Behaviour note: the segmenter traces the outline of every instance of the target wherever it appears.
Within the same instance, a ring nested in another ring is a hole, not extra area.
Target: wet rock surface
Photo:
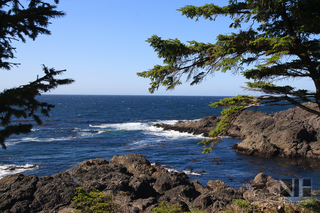
[[[295,107],[285,111],[269,114],[257,111],[245,111],[241,113],[227,131],[225,135],[233,138],[242,139],[244,140],[236,144],[232,148],[239,153],[263,157],[273,157],[273,156],[294,158],[298,157],[311,158],[320,158],[320,117],[304,110],[299,107]],[[198,120],[200,121],[180,122],[172,125],[160,124],[155,125],[161,127],[165,130],[175,130],[181,132],[187,132],[195,134],[202,134],[206,137],[210,130],[214,129],[220,118],[212,116]],[[310,103],[305,104],[311,108],[315,108],[315,104]]]
[[[187,175],[181,172],[169,172],[157,166],[151,166],[149,161],[144,156],[137,154],[114,156],[110,162],[103,159],[97,159],[85,161],[78,165],[77,167],[55,175],[40,177],[18,174],[6,176],[0,180],[0,212],[10,213],[15,212],[71,212],[74,205],[70,202],[77,193],[76,188],[82,186],[88,190],[95,188],[103,192],[114,195],[114,203],[118,205],[120,212],[146,212],[150,211],[157,206],[160,201],[166,201],[170,204],[177,204],[181,205],[184,211],[188,211],[191,206],[199,209],[211,211],[216,211],[220,209],[230,208],[232,204],[232,199],[246,199],[254,201],[261,199],[272,198],[274,201],[278,182],[272,178],[261,173],[253,181],[248,190],[243,187],[236,189],[229,187],[220,180],[210,180],[205,188],[197,181],[190,181]]]

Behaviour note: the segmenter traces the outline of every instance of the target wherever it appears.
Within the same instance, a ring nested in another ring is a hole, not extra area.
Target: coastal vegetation
[[[51,4],[45,1],[33,0],[28,0],[28,4],[17,0],[6,0],[0,2],[0,18],[1,22],[0,27],[0,69],[5,70],[9,70],[13,67],[21,64],[10,62],[15,56],[16,48],[12,46],[12,41],[19,41],[26,42],[27,38],[34,40],[41,34],[50,35],[48,28],[51,19],[56,18],[63,17],[65,13],[56,9],[59,0],[54,1],[55,4]],[[22,133],[30,133],[32,128],[32,123],[24,123],[12,124],[12,118],[29,118],[33,120],[38,124],[42,123],[40,116],[48,116],[50,110],[55,106],[51,104],[37,101],[36,97],[61,85],[71,84],[74,80],[70,79],[57,79],[56,76],[61,74],[67,70],[56,70],[53,68],[49,68],[43,65],[44,76],[40,77],[33,81],[25,85],[5,90],[0,93],[0,144],[2,148],[6,148],[5,141],[10,135],[14,134],[18,135]]]
[[[200,17],[214,22],[220,16],[228,16],[231,20],[230,27],[236,31],[228,35],[222,34],[218,35],[215,43],[206,43],[194,41],[190,41],[186,44],[177,39],[163,39],[156,35],[146,40],[163,61],[164,65],[155,65],[152,69],[137,73],[139,77],[149,78],[151,82],[149,89],[150,93],[154,93],[160,86],[164,86],[167,90],[171,90],[182,83],[184,77],[192,85],[201,83],[206,77],[216,72],[229,72],[243,75],[248,81],[245,89],[256,92],[261,95],[254,96],[240,95],[232,99],[227,99],[211,105],[214,107],[218,106],[231,107],[223,111],[223,118],[215,130],[211,132],[213,139],[208,141],[203,141],[204,145],[215,142],[240,112],[250,107],[263,105],[267,106],[293,104],[313,114],[320,115],[320,63],[319,58],[320,44],[319,40],[320,26],[319,1],[307,0],[248,0],[242,1],[230,0],[228,6],[219,6],[212,3],[201,6],[188,5],[178,9],[185,17],[199,21]],[[289,79],[309,79],[314,85],[316,91],[309,91],[303,88],[295,88],[290,85],[277,85],[276,82]],[[317,105],[316,109],[302,104],[306,102],[313,102]],[[212,146],[203,151],[210,152]]]
[[[320,201],[316,198],[309,198],[299,202],[295,204],[295,203],[288,202],[284,204],[278,203],[274,203],[270,202],[267,206],[254,203],[244,199],[232,199],[232,208],[227,210],[217,210],[217,212],[222,213],[233,213],[231,212],[248,213],[252,212],[261,213],[267,212],[300,213],[313,213],[320,212]],[[74,208],[75,212],[88,213],[92,213],[96,212],[103,213],[107,213],[120,212],[118,207],[113,201],[113,196],[99,191],[95,189],[91,192],[87,192],[83,187],[77,187],[78,194],[73,198],[72,202],[77,204]],[[190,211],[184,211],[179,203],[169,205],[167,201],[160,201],[156,207],[152,208],[151,213],[204,213],[208,211],[188,206]]]
[[[72,199],[72,203],[74,203],[77,205],[73,208],[77,211],[75,212],[92,213],[102,213],[106,212],[110,213],[113,212],[117,212],[117,205],[114,204],[112,200],[112,195],[100,192],[100,191],[95,189],[91,192],[87,192],[83,187],[78,187],[77,190],[77,196],[76,196]]]

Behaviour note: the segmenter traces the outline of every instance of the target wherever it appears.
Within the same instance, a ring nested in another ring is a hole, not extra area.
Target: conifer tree
[[[26,37],[35,40],[38,35],[43,34],[49,35],[50,31],[46,28],[50,25],[49,19],[58,18],[66,15],[61,11],[56,10],[56,5],[60,2],[57,0],[54,1],[55,4],[50,4],[44,1],[38,0],[30,0],[22,2],[18,0],[0,0],[0,69],[5,70],[9,70],[14,66],[20,65],[9,61],[14,58],[15,49],[12,45],[12,41],[19,41],[26,42]],[[29,124],[13,123],[13,119],[18,118],[32,118],[38,124],[42,123],[40,115],[48,116],[50,110],[55,106],[48,103],[38,101],[36,97],[58,86],[72,83],[73,79],[56,79],[56,76],[66,71],[62,70],[57,71],[53,68],[49,68],[43,65],[44,76],[39,78],[34,81],[16,88],[7,89],[0,93],[0,143],[3,148],[6,148],[5,141],[10,135],[15,134],[27,133],[31,132],[32,127],[32,123]]]
[[[238,113],[252,106],[263,104],[267,105],[286,104],[293,104],[320,116],[320,46],[319,38],[320,28],[320,1],[312,0],[229,0],[229,4],[225,6],[220,6],[213,4],[208,4],[198,7],[190,5],[178,9],[185,17],[197,20],[202,18],[214,21],[220,16],[226,16],[231,18],[230,27],[235,31],[228,35],[222,34],[218,35],[215,43],[206,43],[191,41],[186,44],[176,39],[169,39],[165,40],[155,34],[147,40],[163,61],[165,65],[155,65],[152,69],[138,73],[140,77],[149,78],[151,81],[149,90],[152,94],[161,86],[165,86],[168,90],[173,89],[180,84],[182,77],[186,76],[187,80],[191,80],[191,85],[201,83],[208,75],[218,71],[225,72],[241,73],[247,80],[247,89],[260,92],[264,95],[254,96],[241,95],[212,104],[212,107],[223,106],[232,106],[223,111],[224,120],[216,130],[212,132],[212,136],[216,137],[223,132]],[[314,83],[315,91],[308,91],[302,88],[295,88],[289,85],[283,86],[276,85],[277,80],[288,79],[309,79]],[[307,101],[314,102],[318,109],[310,108],[302,104]],[[217,23],[209,27],[220,25]]]

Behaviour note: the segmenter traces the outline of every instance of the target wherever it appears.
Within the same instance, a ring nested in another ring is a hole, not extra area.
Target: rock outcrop
[[[200,135],[201,134],[206,137],[209,135],[210,130],[212,130],[216,126],[220,119],[221,118],[219,118],[215,116],[209,116],[196,121],[192,121],[188,122],[180,121],[175,124],[171,125],[160,123],[162,124],[155,124],[154,126],[163,128],[163,130],[172,130],[182,132],[186,132],[191,133],[196,135]]]
[[[244,138],[244,140],[233,147],[234,150],[240,153],[251,155],[255,155],[267,157],[275,156],[286,157],[307,157],[320,158],[320,117],[304,110],[299,107],[295,107],[287,110],[268,115],[269,114],[258,112],[250,111],[242,113],[235,122],[233,127],[228,131],[232,134],[240,133]],[[314,106],[310,103],[308,103],[309,107]]]
[[[69,205],[71,200],[76,194],[76,188],[80,184],[75,183],[69,173],[62,173],[55,175],[42,177],[38,177],[30,175],[26,176],[21,174],[9,175],[0,179],[0,212],[9,213],[38,212],[42,211],[47,212],[54,212],[65,205]]]
[[[151,166],[149,162],[144,156],[137,154],[115,156],[109,161],[102,159],[97,159],[85,161],[77,166],[77,167],[55,175],[42,177],[18,174],[6,176],[0,180],[0,212],[10,213],[27,212],[58,212],[62,213],[73,212],[74,204],[71,203],[72,198],[77,194],[76,188],[81,186],[89,191],[94,188],[106,193],[110,193],[115,196],[113,201],[119,208],[119,212],[149,212],[161,201],[167,201],[169,205],[178,203],[184,211],[188,211],[190,206],[203,210],[216,211],[220,209],[232,208],[232,199],[243,199],[243,197],[252,200],[258,200],[260,197],[254,197],[258,192],[254,190],[259,190],[265,188],[269,192],[272,187],[269,183],[277,183],[271,177],[263,178],[255,178],[252,187],[249,191],[243,187],[236,189],[229,187],[221,181],[217,180],[214,181],[210,180],[205,188],[197,181],[190,181],[187,175],[181,172],[169,172],[158,166]],[[275,196],[273,191],[268,194],[263,194],[264,198],[270,195]],[[263,173],[259,175],[264,177]]]
[[[240,143],[234,145],[233,148],[236,152],[248,155],[252,155],[264,157],[270,157],[274,156],[294,158],[295,157],[320,158],[320,117],[304,110],[299,107],[295,107],[287,110],[271,114],[269,114],[257,111],[245,111],[241,113],[227,131],[226,135],[234,138],[243,139]],[[183,122],[179,122],[173,125],[158,124],[156,126],[164,128],[164,130],[176,130],[182,132],[187,132],[207,136],[209,131],[215,127],[220,118],[212,116],[200,120],[185,123]],[[315,105],[311,103],[305,103],[310,107],[315,107]]]

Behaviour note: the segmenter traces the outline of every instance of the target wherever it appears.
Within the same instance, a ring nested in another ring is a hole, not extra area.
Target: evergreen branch
[[[32,124],[22,125],[23,124],[14,125],[10,125],[12,119],[21,118],[32,118],[38,125],[43,124],[38,114],[45,116],[49,116],[49,112],[55,106],[44,102],[40,102],[35,98],[41,95],[42,92],[47,92],[61,85],[71,84],[75,81],[71,79],[56,79],[55,76],[61,74],[66,70],[55,71],[53,68],[49,69],[45,66],[43,66],[44,76],[26,85],[21,86],[17,88],[8,89],[0,93],[0,115],[1,126],[4,128],[0,130],[0,143],[4,148],[5,146],[4,142],[10,135],[15,134],[27,133],[31,132]]]
[[[320,43],[319,39],[320,29],[320,1],[308,0],[301,1],[247,0],[242,1],[230,0],[228,6],[219,6],[212,4],[197,7],[190,4],[177,10],[187,17],[198,21],[200,17],[214,22],[218,16],[227,16],[232,20],[230,27],[235,28],[241,28],[241,24],[250,22],[249,28],[228,34],[218,35],[215,43],[204,43],[192,41],[187,45],[182,43],[177,39],[162,40],[159,36],[152,36],[148,41],[158,55],[164,61],[164,66],[156,65],[153,69],[137,74],[151,80],[149,91],[153,93],[161,85],[171,89],[180,84],[183,75],[187,76],[187,80],[192,79],[191,85],[199,83],[209,74],[217,71],[238,73],[240,70],[243,76],[254,81],[247,83],[247,89],[264,93],[265,95],[253,98],[249,96],[241,96],[213,104],[212,106],[230,106],[223,110],[223,117],[212,134],[213,138],[203,141],[205,145],[216,142],[221,134],[228,129],[229,124],[244,110],[254,105],[276,105],[293,104],[307,111],[319,116],[319,109],[311,109],[301,103],[309,101],[315,102],[320,110]],[[308,91],[304,89],[297,89],[289,85],[277,86],[272,82],[289,79],[306,78],[311,79],[315,87],[315,91]],[[256,62],[254,68],[248,67]],[[204,151],[210,151],[209,147]]]
[[[214,108],[219,107],[223,107],[227,106],[229,108],[224,108],[221,113],[222,117],[218,123],[217,124],[216,128],[210,131],[209,136],[212,138],[203,140],[198,144],[203,144],[204,149],[203,151],[204,155],[206,153],[210,153],[214,146],[219,140],[222,135],[225,135],[230,126],[240,114],[243,111],[251,107],[260,105],[261,99],[260,97],[249,96],[245,95],[239,95],[234,97],[221,99],[217,102],[210,104],[210,106]],[[210,145],[209,149],[205,147],[209,145],[210,143]]]

